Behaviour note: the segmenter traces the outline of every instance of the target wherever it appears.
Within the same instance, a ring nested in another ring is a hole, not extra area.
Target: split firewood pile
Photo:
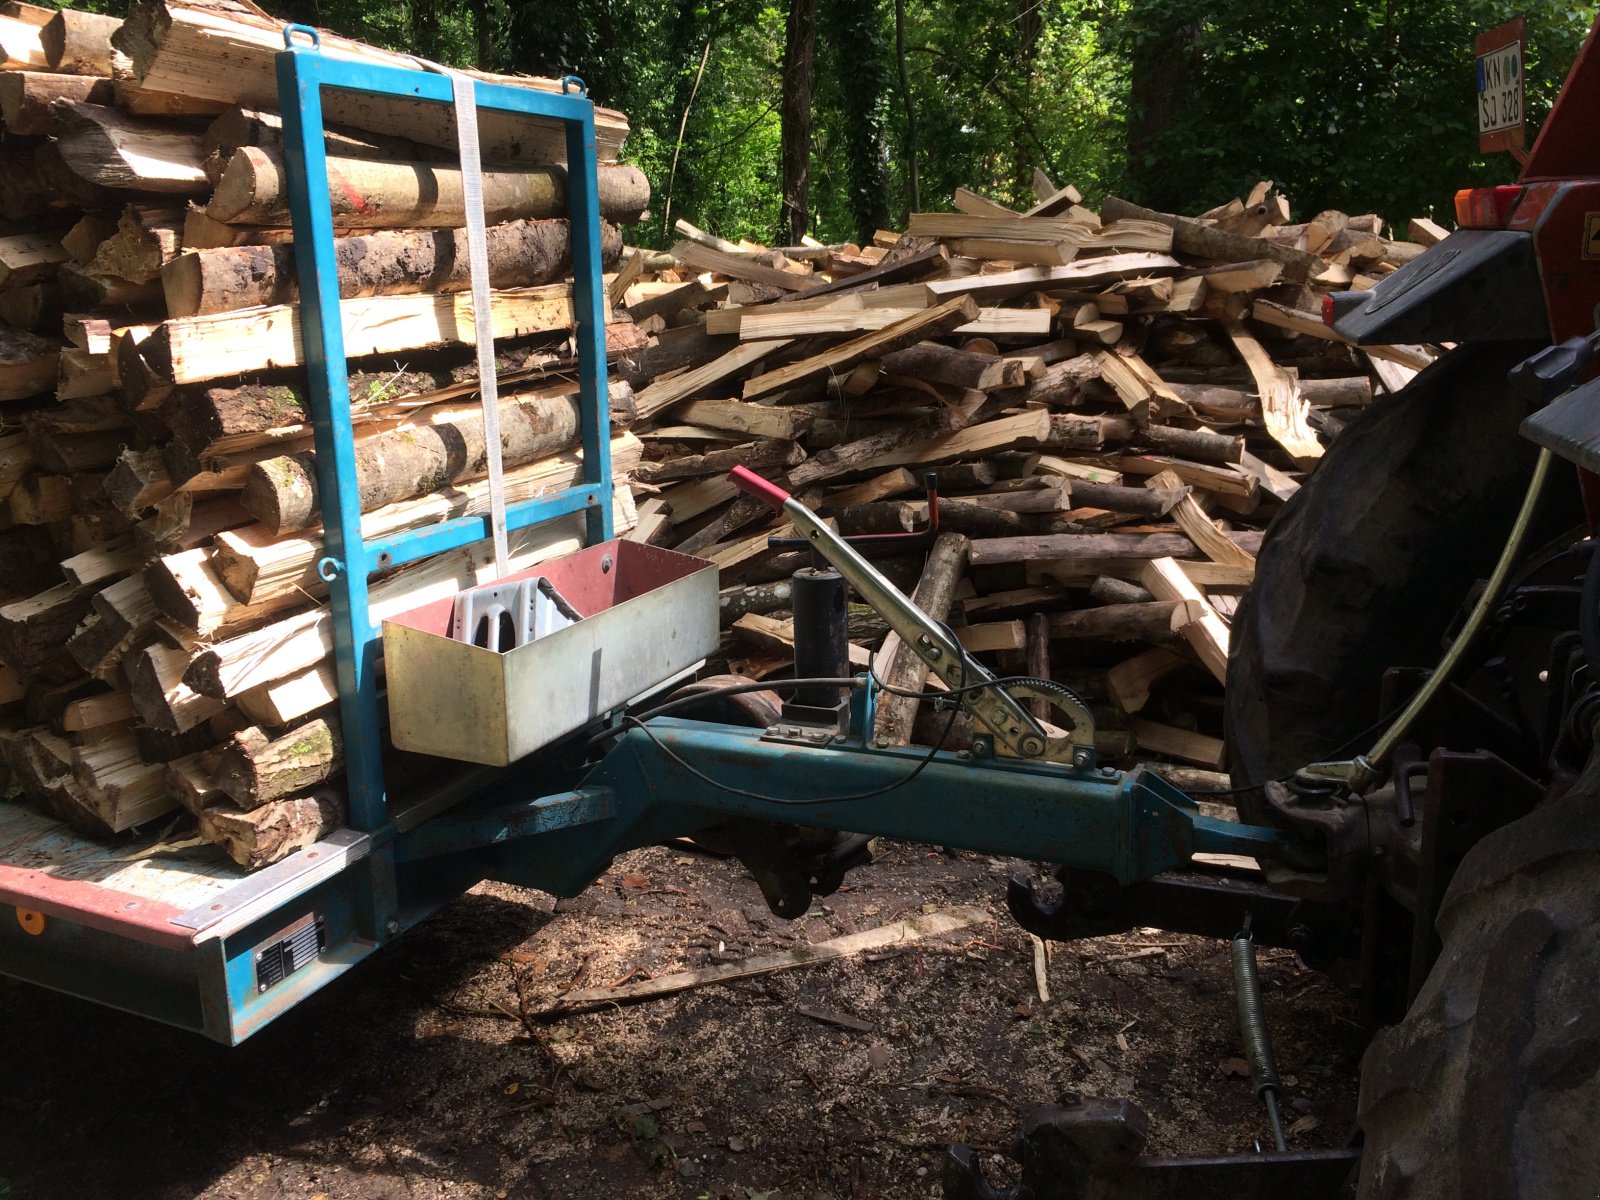
[[[1095,709],[1102,761],[1170,760],[1195,780],[1224,767],[1221,719],[1230,619],[1252,578],[1261,532],[1350,416],[1430,363],[1437,347],[1351,347],[1322,323],[1323,295],[1372,284],[1445,234],[1422,220],[1396,241],[1378,217],[1325,212],[1299,224],[1271,183],[1196,218],[1172,217],[1109,197],[1096,213],[1040,173],[1035,206],[1022,213],[962,191],[954,213],[914,213],[904,235],[880,230],[872,245],[767,247],[726,242],[681,221],[672,263],[626,291],[625,308],[653,343],[623,361],[646,459],[636,474],[640,537],[707,557],[720,567],[728,670],[764,679],[792,662],[788,576],[810,556],[768,541],[794,531],[755,500],[736,497],[724,474],[739,463],[781,482],[847,534],[901,534],[907,551],[875,549],[879,565],[999,673],[1052,677],[1075,688]],[[973,730],[911,697],[883,698],[874,731],[879,745],[969,745]],[[902,690],[937,686],[918,659],[866,611],[852,613],[853,660]],[[938,530],[930,531],[925,474],[937,472]]]
[[[0,10],[0,416],[0,736],[11,792],[96,835],[163,826],[184,807],[197,814],[200,832],[248,867],[274,860],[342,825],[341,752],[317,491],[274,61],[283,27],[245,4],[138,2],[124,20],[12,3]],[[488,509],[463,203],[452,113],[441,106],[328,93],[325,118],[352,401],[369,537]],[[570,253],[562,130],[485,112],[480,130],[507,497],[517,500],[582,478],[571,338]],[[614,161],[628,126],[620,112],[597,110],[604,267],[613,270],[623,249],[618,224],[638,220],[649,200],[643,175]],[[373,582],[375,618],[489,579],[483,556],[460,551]],[[512,536],[513,565],[523,567],[581,546],[581,524],[570,520]],[[634,513],[625,482],[642,444],[620,427],[615,438],[618,528],[631,529]],[[324,33],[321,53],[411,67],[414,61]],[[549,90],[557,82],[519,78],[500,81]],[[625,318],[612,327],[626,347]]]

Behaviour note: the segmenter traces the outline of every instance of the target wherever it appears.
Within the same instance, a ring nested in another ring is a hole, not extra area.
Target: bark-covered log
[[[365,228],[456,227],[466,224],[461,170],[430,162],[399,162],[332,157],[327,159],[333,220],[336,225]],[[256,147],[243,147],[230,159],[206,211],[214,219],[234,224],[290,225],[287,173],[281,155]],[[568,205],[565,168],[550,166],[529,167],[519,170],[485,170],[482,178],[485,219],[491,224],[517,219],[565,217]],[[638,221],[649,204],[649,184],[642,172],[631,166],[610,165],[599,168],[598,185],[600,216],[623,225]]]
[[[324,788],[306,796],[272,802],[252,811],[246,811],[228,803],[205,808],[199,818],[200,835],[222,848],[234,862],[250,870],[273,863],[314,844],[343,825],[347,812],[344,798],[334,790]]]
[[[465,291],[471,287],[465,229],[383,231],[334,241],[341,297]],[[255,305],[289,304],[299,297],[293,245],[261,245],[199,250],[179,256],[161,272],[169,317],[181,317],[223,312]],[[566,220],[518,220],[489,227],[486,240],[491,287],[500,288],[532,286],[553,282],[570,274],[570,242]],[[615,267],[623,243],[616,226],[606,223],[602,235],[602,270]]]
[[[86,182],[105,188],[177,195],[203,195],[211,186],[203,171],[199,135],[156,122],[143,121],[104,106],[61,100],[52,105],[58,152],[66,166]]]
[[[73,75],[109,77],[112,73],[112,36],[122,24],[121,18],[71,9],[61,9],[41,28],[40,41],[51,70]]]
[[[355,448],[358,493],[363,511],[439,489],[451,483],[479,475],[486,471],[486,449],[481,414],[464,414],[455,423],[404,428],[357,441]],[[314,451],[265,460],[250,467],[240,499],[244,507],[275,534],[307,527],[320,519]],[[569,396],[534,396],[503,400],[499,409],[503,465],[514,466],[565,450],[578,443],[580,428],[576,400]]]
[[[52,103],[57,100],[109,104],[113,98],[111,80],[80,75],[14,71],[0,75],[0,113],[8,133],[19,135],[47,135],[53,128]]]
[[[935,620],[944,620],[948,615],[956,588],[965,572],[968,560],[969,539],[960,533],[943,533],[935,541],[911,600],[919,609]],[[874,740],[881,745],[905,745],[909,743],[920,701],[913,696],[885,695],[879,703],[874,729]],[[922,659],[894,634],[887,639],[879,657],[887,663],[880,676],[887,686],[915,693],[922,689],[928,670]]]
[[[342,769],[342,746],[337,726],[319,717],[275,739],[255,725],[238,731],[220,748],[213,776],[216,783],[240,808],[248,811],[320,784]]]
[[[177,258],[181,248],[183,213],[181,209],[150,209],[130,204],[122,213],[115,233],[101,242],[86,269],[91,275],[110,276],[136,284],[151,284],[159,278],[165,265]]]

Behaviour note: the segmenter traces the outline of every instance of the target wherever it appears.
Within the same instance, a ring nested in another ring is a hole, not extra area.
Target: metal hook
[[[311,40],[312,48],[320,51],[320,34],[317,29],[303,24],[289,23],[283,27],[283,37],[285,49],[294,49],[294,35],[298,33],[307,36]]]
[[[341,561],[330,556],[325,556],[317,561],[316,570],[318,577],[323,581],[331,584],[341,574],[345,571],[345,566]]]
[[[563,94],[570,94],[587,95],[587,86],[583,79],[575,75],[565,75],[560,80]]]

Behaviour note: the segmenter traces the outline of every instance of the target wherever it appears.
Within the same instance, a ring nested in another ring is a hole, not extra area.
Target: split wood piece
[[[1249,262],[1235,263],[1200,269],[1191,277],[1203,280],[1208,293],[1212,295],[1234,295],[1254,293],[1277,284],[1284,272],[1283,264],[1274,261],[1263,259]]]
[[[1187,429],[1174,426],[1153,427],[1143,431],[1141,436],[1156,452],[1197,462],[1219,466],[1226,466],[1240,463],[1246,443],[1243,437],[1219,434],[1206,429]]]
[[[54,278],[59,265],[69,258],[59,239],[48,234],[23,233],[0,237],[0,287],[15,287],[36,283]]]
[[[736,466],[743,466],[758,472],[775,470],[795,466],[804,461],[806,452],[798,443],[781,439],[765,439],[697,455],[683,456],[671,460],[642,463],[633,474],[642,483],[661,483],[710,475],[723,475]]]
[[[7,705],[13,704],[23,699],[27,689],[22,677],[13,669],[8,666],[0,665],[0,704]]]
[[[14,16],[0,14],[0,69],[13,70],[46,71],[50,69],[47,55],[42,43],[42,30],[36,25]]]
[[[1184,534],[1065,534],[1015,537],[974,541],[971,548],[971,560],[973,567],[1051,559],[1069,559],[1087,563],[1098,559],[1158,559],[1194,554],[1194,546]]]
[[[1169,647],[1156,646],[1118,664],[1106,673],[1106,682],[1109,695],[1123,712],[1131,715],[1140,712],[1148,702],[1151,690],[1162,679],[1189,664],[1189,660]]]
[[[74,347],[63,350],[59,359],[56,397],[59,401],[107,396],[115,387],[108,355],[90,354]],[[51,466],[51,469],[71,470],[75,468]]]
[[[815,417],[810,413],[799,409],[752,404],[731,400],[692,401],[679,408],[673,416],[688,424],[764,438],[799,439],[811,426]]]
[[[0,327],[0,401],[23,399],[51,391],[55,385],[59,362],[60,344],[24,331]]]
[[[185,733],[220,713],[226,706],[225,701],[199,694],[184,681],[183,677],[191,658],[189,651],[156,643],[144,647],[123,664],[122,669],[128,673],[128,690],[141,719],[153,728],[175,733]]]
[[[667,285],[665,290],[644,297],[626,306],[627,314],[637,322],[643,322],[654,316],[670,319],[687,309],[698,308],[708,303],[713,303],[726,297],[726,287],[708,288],[698,280],[692,280],[686,283]]]
[[[940,533],[930,550],[919,581],[911,596],[914,605],[933,620],[942,621],[948,617],[957,586],[966,572],[971,541],[960,533]],[[896,634],[890,633],[876,658],[883,666],[872,668],[880,681],[888,688],[914,693],[922,691],[929,674],[928,665]],[[914,695],[900,695],[888,690],[878,702],[873,733],[874,743],[880,746],[904,746],[910,743],[920,702]]]
[[[837,511],[845,507],[882,501],[917,490],[922,487],[922,481],[911,471],[902,467],[895,467],[862,483],[830,493],[818,508],[826,514]]]
[[[416,423],[359,439],[355,444],[356,488],[362,511],[368,511],[484,474],[487,469],[487,448],[481,411],[473,409],[448,413],[449,423]],[[314,450],[264,460],[248,468],[239,502],[274,535],[309,527],[321,518]],[[582,435],[577,400],[565,394],[512,396],[498,404],[502,463],[511,468],[572,448]]]
[[[231,105],[270,109],[278,107],[276,58],[283,49],[282,22],[263,15],[254,5],[191,5],[152,0],[134,0],[123,25],[113,37],[113,46],[131,59],[132,75],[143,89],[210,103],[213,113]],[[452,150],[456,147],[455,118],[446,105],[330,89],[322,100],[326,123],[397,136]],[[566,131],[554,122],[526,115],[484,110],[480,115],[481,156],[484,162],[562,162],[566,155]],[[415,69],[419,61],[409,55],[391,52],[320,30],[320,53],[333,58]],[[622,113],[597,106],[594,113],[596,153],[602,163],[615,160],[629,127]],[[561,92],[561,81],[463,70],[476,80],[549,93]]]
[[[0,321],[14,329],[53,334],[59,327],[63,306],[59,287],[52,282],[12,288],[0,291]]]
[[[922,915],[890,925],[808,944],[800,949],[668,975],[615,987],[601,987],[569,991],[561,995],[558,1007],[546,1015],[564,1014],[584,1007],[647,999],[738,979],[755,977],[864,953],[914,944],[936,936],[992,921],[989,911],[975,906],[954,908]]]
[[[1273,438],[1298,465],[1308,466],[1319,460],[1325,451],[1306,421],[1307,404],[1300,398],[1296,378],[1276,364],[1257,340],[1247,332],[1241,322],[1233,321],[1226,324],[1226,332],[1254,379],[1261,402],[1264,423]]]
[[[636,418],[641,421],[650,420],[662,411],[743,370],[771,354],[790,345],[787,339],[740,344],[719,357],[669,379],[659,380],[637,392],[635,398]]]
[[[115,832],[120,832],[160,816],[176,807],[176,800],[167,787],[164,765],[145,763],[133,734],[125,730],[113,733],[101,732],[73,750],[72,774],[84,797],[104,823]]]
[[[1159,455],[1131,455],[1118,458],[1114,464],[1115,469],[1126,474],[1142,476],[1153,476],[1169,469],[1188,485],[1226,496],[1248,498],[1254,494],[1258,485],[1257,479],[1243,469],[1190,462]],[[1251,456],[1247,453],[1241,457],[1241,462]]]
[[[44,525],[71,518],[73,506],[70,481],[63,476],[50,474],[29,474],[19,479],[10,492],[8,499],[8,512],[12,522],[19,525]]]
[[[1222,740],[1177,727],[1140,718],[1132,718],[1128,723],[1139,748],[1157,754],[1167,755],[1209,769],[1218,770],[1225,764],[1226,748]]]
[[[1048,680],[1053,678],[1050,657],[1050,632],[1048,615],[1044,613],[1034,613],[1025,621],[1027,674],[1034,678]],[[1033,697],[1028,700],[1028,707],[1036,720],[1048,722],[1052,720],[1054,709],[1050,701],[1042,697]],[[1036,963],[1041,986],[1044,982],[1042,956]],[[1047,1001],[1049,990],[1043,989]]]
[[[1409,223],[1407,235],[1410,240],[1426,247],[1437,244],[1449,236],[1449,231],[1429,218],[1412,218]]]
[[[978,306],[970,297],[958,297],[923,311],[913,313],[890,325],[787,366],[752,378],[745,383],[742,394],[747,401],[787,389],[823,373],[840,373],[867,359],[878,359],[927,338],[937,337],[977,318]]]
[[[157,377],[173,384],[195,383],[270,369],[304,365],[305,359],[300,327],[300,306],[294,304],[168,320],[137,349]],[[476,335],[470,294],[385,296],[347,300],[340,303],[348,359],[455,344],[475,344]],[[497,341],[570,328],[574,320],[570,285],[549,286],[491,293],[492,330]]]
[[[320,598],[327,593],[327,584],[316,573],[316,564],[325,554],[323,540],[314,532],[275,538],[265,526],[257,524],[218,532],[214,537],[211,564],[233,595],[244,604],[256,604],[281,596]],[[362,515],[362,536],[371,539],[463,516],[481,515],[489,510],[488,481],[482,480]],[[530,500],[555,489],[580,485],[583,479],[583,453],[576,450],[507,470],[503,481],[508,505]],[[642,446],[634,436],[625,433],[611,440],[612,471],[618,479],[629,477],[640,460]]]
[[[386,231],[334,240],[341,298],[404,294],[461,292],[470,289],[465,229]],[[224,312],[259,305],[291,304],[300,298],[292,245],[234,247],[193,251],[176,258],[161,273],[169,317],[184,317]],[[571,273],[570,243],[567,220],[514,221],[488,227],[486,241],[491,287],[503,289],[533,286],[558,281]],[[602,236],[602,269],[614,267],[621,253],[621,235],[614,225],[605,224]]]
[[[952,213],[912,213],[908,230],[911,235],[944,239],[971,238],[999,238],[1023,241],[1037,241],[1089,250],[1144,251],[1166,254],[1172,250],[1173,233],[1169,226],[1153,221],[1121,221],[1097,230],[1076,221],[1041,217],[1025,217],[1014,213],[1007,216]]]
[[[1027,636],[1024,622],[1018,619],[965,626],[953,630],[957,639],[966,650],[976,653],[1025,650],[1027,643]]]
[[[212,563],[210,548],[202,547],[162,556],[147,566],[144,573],[145,582],[159,611],[202,637],[227,638],[262,623],[277,614],[300,603],[303,597],[296,594],[275,595],[254,603],[241,603],[226,586]]]
[[[1139,356],[1097,350],[1094,355],[1100,370],[1100,377],[1114,389],[1137,424],[1146,426],[1152,418],[1162,419],[1189,412],[1188,407]]]
[[[877,266],[863,272],[809,289],[806,294],[809,299],[819,299],[825,296],[847,294],[937,278],[946,274],[949,269],[949,253],[942,245],[936,245],[899,258],[887,258]]]
[[[138,518],[144,511],[168,497],[172,492],[172,486],[160,449],[138,450],[129,448],[122,453],[101,486],[107,498],[117,509],[131,518]]]
[[[236,732],[218,749],[214,771],[215,782],[239,808],[248,811],[318,785],[343,769],[342,745],[337,726],[320,717],[274,739],[256,725]]]
[[[932,281],[927,285],[938,299],[943,300],[965,294],[986,303],[1037,291],[1071,291],[1142,276],[1169,274],[1182,268],[1178,260],[1167,255],[1151,253],[1123,253],[1057,267],[1028,267],[1009,272]]]
[[[1220,683],[1226,684],[1229,644],[1229,628],[1177,561],[1169,557],[1154,558],[1144,569],[1140,579],[1146,588],[1159,599],[1177,601],[1187,606],[1187,620],[1180,630],[1206,667]]]
[[[56,147],[62,161],[78,177],[99,187],[163,194],[200,196],[210,191],[210,185],[202,166],[204,156],[199,135],[131,117],[105,106],[59,99],[52,104]]]
[[[12,491],[19,480],[35,467],[32,449],[25,434],[21,433],[0,435],[0,497],[6,496]]]
[[[66,643],[89,610],[91,593],[70,583],[62,583],[0,607],[0,660],[26,677],[57,676],[53,681],[63,681],[75,674],[74,664],[62,653]]]
[[[1022,365],[1016,360],[955,349],[928,341],[883,356],[879,361],[884,371],[892,375],[907,376],[956,387],[986,391],[1023,386],[1027,381]]]
[[[182,210],[150,210],[131,205],[122,212],[116,233],[101,242],[93,259],[85,269],[91,274],[113,276],[133,283],[148,284],[160,278],[163,267],[174,260],[180,252],[182,221]]]
[[[338,792],[323,788],[305,796],[271,802],[252,811],[242,810],[231,804],[221,803],[203,809],[199,816],[199,830],[202,837],[218,846],[236,863],[247,870],[253,870],[282,860],[299,851],[309,848],[343,826],[347,815],[344,798]]]
[[[625,539],[646,544],[662,544],[670,538],[673,530],[670,506],[658,497],[650,497],[637,506],[638,520],[633,530],[624,535]]]
[[[1070,242],[1009,240],[996,237],[958,238],[949,242],[950,248],[958,255],[969,258],[1006,262],[1019,265],[1058,266],[1072,262],[1080,247]]]
[[[197,654],[184,674],[187,682],[205,695],[228,699],[259,685],[310,671],[333,653],[331,613],[325,605],[278,620],[262,628],[215,643]],[[373,584],[369,591],[371,619],[375,622],[444,597],[452,597],[463,588],[490,581],[494,569],[492,561],[485,562],[482,544],[433,556]],[[582,547],[582,521],[574,516],[512,533],[510,569],[518,571]]]
[[[58,100],[107,104],[113,99],[110,80],[67,74],[56,74],[32,71],[0,71],[0,115],[8,132],[21,136],[47,135],[52,132],[54,123],[51,105]]]
[[[178,804],[187,811],[197,816],[207,808],[228,801],[227,794],[214,783],[215,752],[199,752],[178,758],[166,764],[166,782]]]
[[[68,581],[83,587],[105,583],[131,573],[143,565],[144,557],[131,534],[126,534],[62,560],[61,569]]]
[[[121,18],[71,9],[61,9],[41,29],[41,42],[50,70],[76,76],[98,76],[109,77],[112,73],[112,36],[122,24]]]
[[[748,256],[729,253],[690,241],[675,243],[672,249],[672,256],[697,271],[707,271],[788,292],[803,292],[821,282],[814,274],[787,271],[774,267],[762,265]]]
[[[1135,219],[1158,222],[1170,227],[1174,234],[1173,245],[1176,252],[1202,260],[1236,263],[1265,259],[1282,264],[1286,278],[1294,282],[1303,282],[1322,271],[1323,263],[1316,255],[1268,241],[1227,232],[1185,217],[1157,212],[1109,195],[1101,204],[1100,213],[1103,220]]]
[[[1124,641],[1140,641],[1158,645],[1176,640],[1179,626],[1186,617],[1181,605],[1157,600],[1148,602],[1115,604],[1048,614],[1050,637],[1061,639]]]
[[[882,305],[869,308],[836,308],[832,306],[852,297],[827,298],[834,303],[822,308],[760,307],[752,311],[726,310],[727,315],[709,314],[707,324],[709,332],[736,332],[744,342],[772,338],[856,334],[885,327],[906,317],[905,309]],[[1019,338],[1045,336],[1051,328],[1051,314],[1045,309],[981,308],[975,320],[953,331],[962,335]]]
[[[972,215],[1006,218],[1015,218],[1020,215],[1014,210],[964,187],[956,187],[952,200],[953,205],[959,212]]]
[[[1187,494],[1181,479],[1172,471],[1165,471],[1146,480],[1146,488],[1178,491],[1183,496],[1171,510],[1172,517],[1202,552],[1213,561],[1254,571],[1256,563],[1255,557],[1237,545],[1215,524],[1193,496]]]
[[[331,156],[327,161],[333,222],[338,227],[374,229],[464,227],[466,215],[462,176],[459,167],[434,162],[397,162]],[[243,147],[233,154],[206,209],[208,217],[231,224],[282,226],[291,225],[287,170],[281,154],[257,147]],[[565,217],[569,210],[566,169],[552,165],[517,169],[490,169],[481,173],[485,219],[490,225],[518,219]],[[601,218],[621,225],[638,221],[649,203],[649,183],[637,168],[612,165],[598,169],[598,201]]]
[[[62,302],[73,309],[119,309],[129,314],[154,315],[159,313],[162,303],[161,289],[157,283],[139,284],[112,276],[93,275],[75,263],[65,263],[60,266],[57,276]]]
[[[335,666],[327,661],[310,670],[259,686],[242,693],[233,702],[238,711],[251,721],[270,727],[282,727],[339,702],[339,690]],[[381,674],[382,661],[377,666]]]
[[[745,613],[733,621],[731,628],[754,645],[782,654],[792,663],[794,647],[794,623],[792,619],[782,620],[755,613]],[[866,669],[870,666],[872,655],[866,648],[848,642],[847,647],[849,665]]]
[[[902,465],[930,466],[943,462],[990,455],[1000,451],[1035,449],[1043,447],[1080,450],[1099,450],[1109,442],[1125,441],[1132,433],[1132,423],[1118,418],[1054,414],[1038,409],[992,420],[950,433],[929,435],[928,430],[914,426],[822,450],[790,473],[790,484],[797,489],[863,470]]]
[[[1004,398],[1007,404],[1014,407],[1043,406],[1072,407],[1082,402],[1084,385],[1100,377],[1100,366],[1093,356],[1086,354],[1060,359],[1049,364],[1038,378],[1030,380],[1019,390],[1008,392]]]

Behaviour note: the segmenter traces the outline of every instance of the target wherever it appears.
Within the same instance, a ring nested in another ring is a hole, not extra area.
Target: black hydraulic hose
[[[1240,1028],[1256,1093],[1266,1106],[1277,1149],[1280,1153],[1287,1151],[1277,1104],[1277,1093],[1281,1086],[1266,1025],[1253,939],[1247,927],[1232,939],[1230,948]]]

